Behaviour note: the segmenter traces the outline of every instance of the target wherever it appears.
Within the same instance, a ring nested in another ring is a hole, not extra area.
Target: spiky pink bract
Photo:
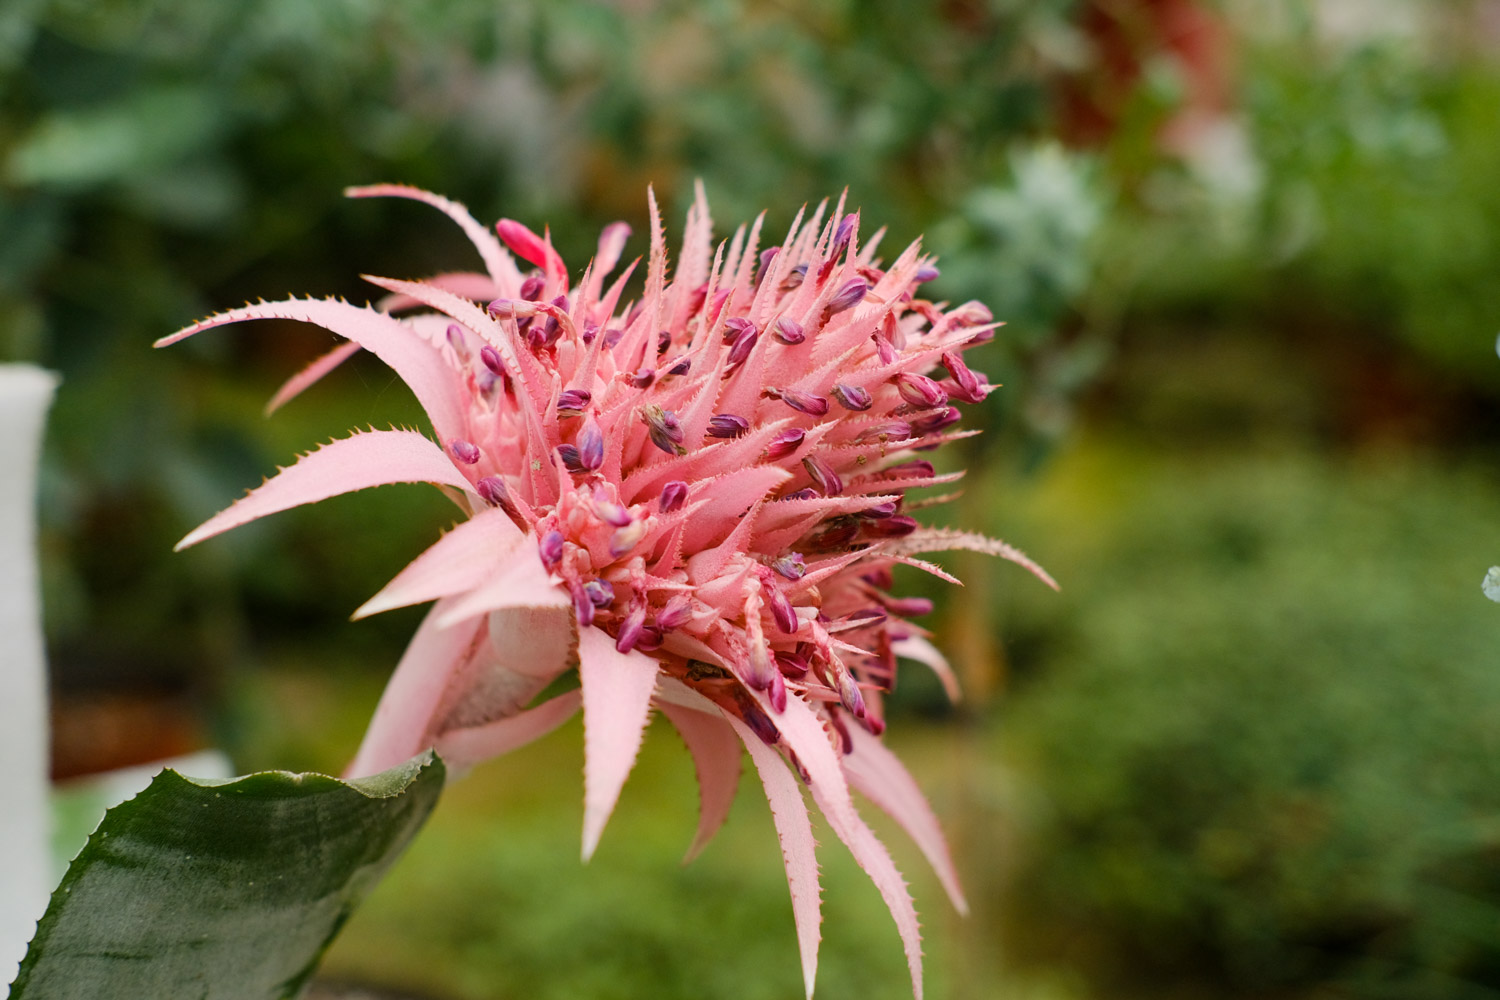
[[[606,289],[630,230],[617,222],[601,235],[597,256],[575,287],[549,238],[509,219],[497,224],[498,241],[458,204],[419,190],[386,184],[349,194],[414,198],[442,210],[465,230],[486,264],[486,274],[446,274],[422,282],[369,278],[390,295],[377,309],[309,299],[252,305],[217,315],[159,341],[158,347],[226,322],[287,317],[321,325],[349,341],[292,379],[272,403],[283,404],[361,347],[379,355],[409,384],[431,419],[436,443],[413,431],[365,431],[315,450],[185,537],[183,547],[271,512],[382,483],[428,481],[447,489],[469,516],[365,603],[359,615],[434,600],[384,694],[348,775],[374,774],[432,746],[461,769],[551,731],[581,706],[586,720],[584,858],[592,853],[637,753],[652,704],[658,705],[688,743],[702,787],[702,820],[690,854],[701,849],[726,816],[738,781],[741,744],[748,748],[773,810],[793,900],[807,993],[813,992],[820,916],[817,868],[802,785],[876,885],[897,921],[918,998],[922,994],[917,914],[889,855],[853,809],[852,784],[911,833],[960,911],[966,907],[938,825],[914,781],[883,744],[882,695],[893,686],[898,655],[930,665],[955,697],[952,673],[924,630],[902,617],[926,612],[926,602],[893,597],[891,571],[898,562],[953,579],[917,554],[961,547],[1009,558],[1052,581],[1015,548],[979,535],[927,529],[902,511],[906,491],[950,481],[919,456],[957,436],[958,403],[979,402],[993,388],[962,362],[962,352],[993,334],[988,310],[974,302],[950,310],[917,296],[936,270],[914,242],[886,269],[874,255],[881,233],[861,245],[858,214],[798,215],[782,244],[757,255],[763,217],[716,248],[702,188],[688,213],[682,253],[671,276],[654,196],[649,261],[640,302],[619,304],[634,263]],[[576,665],[582,688],[534,705],[541,691]],[[538,269],[523,275],[505,246]]]

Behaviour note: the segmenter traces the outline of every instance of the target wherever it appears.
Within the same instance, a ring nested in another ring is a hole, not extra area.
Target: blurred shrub
[[[1020,587],[1014,597],[1027,608],[1011,638],[1021,686],[1006,709],[1005,746],[1035,794],[1010,926],[1021,951],[1080,962],[1107,983],[1188,987],[1187,996],[1254,995],[1338,983],[1338,995],[1365,997],[1478,997],[1500,986],[1500,674],[1494,670],[1496,615],[1477,589],[1481,554],[1496,549],[1494,473],[1380,454],[1332,462],[1294,453],[1184,461],[1107,448],[1066,459],[1035,505],[1051,543],[1044,560],[1064,583],[1062,600],[1042,602]],[[1043,676],[1026,670],[1041,659],[1050,664]]]

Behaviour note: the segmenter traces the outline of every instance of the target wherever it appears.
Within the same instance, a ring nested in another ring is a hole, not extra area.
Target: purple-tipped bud
[[[833,469],[820,459],[812,455],[802,458],[802,465],[812,479],[815,486],[823,496],[835,496],[843,492],[844,486],[843,481]]]
[[[717,438],[737,438],[749,432],[750,424],[745,418],[732,414],[719,414],[710,418],[707,428],[707,433],[711,436]]]
[[[958,422],[961,418],[961,414],[955,407],[947,406],[922,415],[911,421],[913,432],[918,436],[940,431]]]
[[[891,517],[897,513],[899,505],[897,501],[886,501],[857,512],[855,516],[866,519],[877,520]]]
[[[738,335],[731,346],[727,360],[728,366],[732,367],[743,363],[749,356],[758,341],[758,332],[752,327]]]
[[[579,462],[583,469],[590,471],[596,471],[603,466],[605,456],[604,437],[595,420],[589,419],[579,433],[576,440]]]
[[[668,600],[662,610],[657,616],[655,623],[658,628],[666,631],[670,631],[680,627],[692,617],[692,600],[687,594],[677,594]]]
[[[645,606],[638,605],[632,607],[620,627],[616,643],[617,652],[627,653],[634,649],[641,638],[644,627],[645,615]]]
[[[858,220],[858,215],[853,212],[844,216],[836,229],[830,253],[830,259],[835,257],[846,249],[851,239],[854,227]]]
[[[686,453],[686,449],[683,445],[684,433],[678,418],[674,412],[653,404],[649,404],[641,408],[642,418],[648,429],[648,435],[653,444],[666,453],[673,455],[681,455]]]
[[[778,558],[770,564],[771,569],[786,579],[793,581],[799,580],[806,574],[806,567],[802,554],[795,552],[791,552]]]
[[[623,505],[605,500],[594,500],[593,507],[595,514],[602,520],[615,527],[625,527],[635,520],[629,510]]]
[[[947,394],[936,381],[926,376],[908,372],[903,372],[896,375],[893,380],[902,398],[910,405],[919,409],[928,409],[945,405],[948,400]]]
[[[666,374],[670,376],[679,376],[688,374],[691,368],[691,359],[685,357],[670,366],[667,370]]]
[[[660,629],[650,625],[642,627],[641,633],[636,642],[635,649],[644,652],[652,652],[660,648],[664,639],[664,635]]]
[[[454,458],[461,463],[468,465],[476,464],[481,458],[480,449],[472,443],[461,439],[457,439],[450,442],[449,449]]]
[[[527,302],[508,298],[496,298],[487,304],[486,310],[491,316],[501,319],[522,317],[529,319],[534,313],[534,306]]]
[[[831,390],[833,397],[845,408],[852,411],[864,411],[870,409],[873,403],[870,393],[863,388],[842,383],[836,383]]]
[[[655,370],[644,366],[627,376],[627,381],[634,387],[638,389],[644,389],[649,387],[655,380]]]
[[[557,403],[557,412],[560,417],[575,417],[580,415],[591,401],[591,392],[581,389],[570,389],[560,393]]]
[[[467,360],[469,356],[467,341],[462,327],[456,324],[449,324],[446,330],[446,339],[450,346],[461,359]]]
[[[890,538],[903,537],[914,532],[919,525],[915,519],[905,515],[895,515],[887,518],[865,521],[864,526],[864,531],[866,535],[879,538]]]
[[[603,347],[611,349],[617,346],[623,337],[625,330],[620,328],[609,328],[604,331]]]
[[[904,618],[920,617],[929,614],[933,611],[934,605],[930,599],[919,597],[906,597],[902,598],[891,598],[886,601],[887,610],[893,615]]]
[[[602,609],[611,605],[615,597],[614,588],[609,582],[601,579],[593,579],[584,584],[583,590],[593,607]]]
[[[959,398],[970,403],[979,403],[987,396],[981,379],[965,364],[956,351],[947,351],[941,357],[942,365],[947,369],[957,388]]]
[[[475,485],[478,495],[490,506],[502,506],[509,509],[511,505],[508,489],[505,484],[503,479],[497,476],[487,476],[480,479]]]
[[[870,289],[869,283],[863,278],[853,278],[846,282],[828,302],[825,309],[826,314],[830,316],[848,309],[862,302]]]
[[[774,654],[775,663],[779,671],[785,676],[794,679],[799,679],[807,674],[809,664],[805,658],[796,653],[788,651],[781,651]]]
[[[880,474],[885,477],[896,478],[931,478],[936,475],[935,468],[931,462],[920,459],[915,459],[890,466],[882,470]]]
[[[889,421],[874,425],[860,432],[855,441],[861,443],[874,441],[891,442],[900,442],[910,439],[913,435],[911,425],[905,421]]]
[[[725,320],[721,336],[724,343],[732,345],[739,337],[748,332],[754,332],[756,328],[753,322],[744,317],[731,317]]]
[[[539,542],[539,554],[544,567],[550,570],[555,568],[559,564],[563,554],[564,540],[562,533],[554,529],[549,531],[543,535]]]
[[[771,673],[767,690],[767,694],[773,710],[778,714],[784,712],[787,706],[787,693],[785,683],[782,675],[779,671]]]
[[[791,635],[796,633],[800,624],[793,606],[789,600],[771,580],[765,580],[762,589],[766,599],[766,603],[779,630],[786,634]]]
[[[780,250],[780,247],[771,247],[761,252],[759,259],[759,263],[756,280],[758,285],[763,280],[769,272],[770,266],[773,260]]]
[[[680,508],[686,500],[688,493],[688,485],[682,481],[671,481],[663,486],[659,501],[659,511],[663,514],[670,513]]]
[[[938,268],[932,265],[924,265],[918,269],[913,278],[914,282],[919,284],[929,282],[935,280],[940,276],[940,272]]]
[[[658,332],[657,349],[657,354],[663,354],[671,347],[672,335],[670,330],[663,329]]]
[[[575,583],[570,588],[571,596],[578,624],[582,628],[586,628],[594,622],[596,608],[586,591],[586,586],[579,586]]]
[[[898,359],[898,352],[889,339],[879,333],[871,335],[875,345],[878,359],[882,365],[891,365]]]
[[[793,346],[803,343],[806,339],[806,335],[802,326],[794,320],[784,316],[778,318],[773,326],[773,334],[778,341],[789,346]]]
[[[786,428],[776,434],[768,444],[764,454],[765,461],[777,461],[794,453],[803,443],[805,436],[805,432],[797,428]]]
[[[884,720],[871,714],[866,714],[865,716],[859,717],[857,721],[872,735],[878,737],[884,733],[886,728],[886,724]]]
[[[862,694],[857,685],[853,676],[848,669],[839,664],[834,671],[838,693],[841,701],[846,710],[857,718],[862,718],[867,712]]]
[[[780,732],[770,717],[749,699],[749,695],[742,695],[742,703],[737,705],[742,719],[757,737],[768,746],[776,747],[780,740]]]
[[[793,266],[784,278],[781,286],[783,290],[789,291],[798,288],[804,282],[808,266],[804,263]]]
[[[569,444],[562,444],[557,447],[557,454],[568,472],[577,474],[586,471],[582,463],[577,445]]]
[[[817,491],[811,488],[803,488],[786,495],[780,499],[786,501],[795,501],[816,499],[821,496]]]
[[[497,377],[506,377],[507,373],[503,360],[497,349],[490,345],[486,344],[480,350],[481,361],[488,370]]]
[[[600,329],[597,323],[591,321],[587,321],[584,326],[581,333],[581,337],[583,342],[586,346],[592,343],[594,339],[598,334]]]
[[[520,289],[522,299],[533,302],[539,299],[545,287],[545,281],[543,277],[534,275],[524,280]]]
[[[829,411],[829,403],[827,398],[792,388],[772,388],[766,390],[766,395],[774,398],[778,398],[797,411],[813,416],[823,416]]]

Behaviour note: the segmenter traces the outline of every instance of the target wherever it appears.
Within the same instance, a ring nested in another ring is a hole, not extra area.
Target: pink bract
[[[727,816],[747,748],[771,805],[790,885],[808,996],[812,996],[821,914],[813,836],[801,785],[872,879],[895,917],[919,998],[922,992],[918,921],[901,875],[853,806],[851,786],[897,819],[929,860],[959,911],[966,908],[941,830],[915,782],[882,742],[883,704],[901,656],[927,664],[956,695],[951,669],[913,617],[928,604],[891,595],[893,566],[904,563],[953,580],[919,554],[960,547],[1006,557],[1053,581],[1013,547],[979,535],[924,527],[903,511],[907,491],[951,481],[919,456],[958,436],[956,403],[977,403],[993,388],[961,361],[963,350],[992,336],[988,310],[973,302],[948,310],[919,296],[935,270],[914,242],[887,268],[874,256],[881,232],[861,244],[858,214],[799,213],[783,243],[758,254],[763,216],[716,248],[702,188],[688,213],[681,254],[671,275],[654,195],[650,257],[640,302],[619,304],[634,262],[606,289],[630,232],[622,222],[607,227],[577,286],[547,236],[502,219],[497,239],[456,203],[406,186],[380,185],[348,194],[413,198],[442,210],[469,235],[487,270],[411,281],[369,277],[389,295],[376,309],[330,300],[292,300],[230,309],[160,340],[157,347],[242,319],[296,319],[320,325],[347,340],[286,384],[271,403],[279,407],[361,347],[379,356],[408,384],[429,416],[436,442],[412,430],[364,431],[314,450],[187,536],[179,549],[269,513],[382,483],[433,482],[468,515],[358,610],[357,615],[435,601],[397,667],[347,775],[378,773],[432,746],[460,770],[554,730],[581,705],[585,723],[584,859],[592,854],[634,761],[653,704],[677,727],[695,760],[702,815],[690,856],[701,850]],[[576,665],[581,687],[535,705],[544,688]],[[536,269],[523,274],[511,253]]]

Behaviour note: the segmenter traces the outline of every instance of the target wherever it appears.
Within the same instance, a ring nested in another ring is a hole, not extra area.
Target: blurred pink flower
[[[184,538],[179,549],[271,512],[383,483],[434,482],[468,515],[356,612],[360,615],[435,600],[390,681],[348,775],[376,773],[433,746],[457,769],[511,750],[552,730],[582,705],[585,723],[584,859],[591,855],[636,756],[652,704],[677,727],[693,755],[701,789],[701,820],[689,857],[701,850],[725,819],[738,783],[742,745],[749,751],[772,807],[791,890],[808,995],[814,983],[821,906],[812,830],[799,781],[875,883],[895,918],[920,998],[920,939],[912,901],[886,850],[854,810],[851,785],[892,816],[913,836],[960,911],[966,908],[942,834],[916,783],[883,744],[882,697],[894,684],[898,656],[926,663],[957,696],[951,669],[913,618],[931,609],[925,600],[892,596],[892,567],[901,563],[953,580],[920,553],[966,547],[1011,559],[1052,581],[1014,548],[978,535],[923,527],[903,510],[907,490],[954,481],[919,456],[964,434],[954,404],[979,402],[993,387],[961,360],[965,349],[994,336],[990,312],[977,302],[947,310],[918,296],[937,271],[914,243],[885,269],[874,255],[881,232],[861,244],[858,214],[798,215],[783,243],[757,254],[763,217],[715,248],[701,186],[671,276],[654,196],[650,255],[642,298],[634,306],[618,304],[635,261],[606,289],[630,232],[622,222],[605,228],[594,259],[575,288],[549,237],[502,219],[492,237],[462,206],[417,189],[387,185],[350,190],[352,197],[397,196],[427,202],[458,222],[478,249],[488,273],[444,274],[419,282],[369,277],[390,295],[377,310],[324,299],[260,303],[216,315],[157,342],[161,347],[213,327],[250,319],[304,319],[348,339],[281,389],[274,409],[363,347],[403,377],[429,415],[438,443],[413,430],[362,431],[314,450]],[[581,688],[532,704],[555,679],[577,665]],[[511,253],[537,268],[523,275]]]

